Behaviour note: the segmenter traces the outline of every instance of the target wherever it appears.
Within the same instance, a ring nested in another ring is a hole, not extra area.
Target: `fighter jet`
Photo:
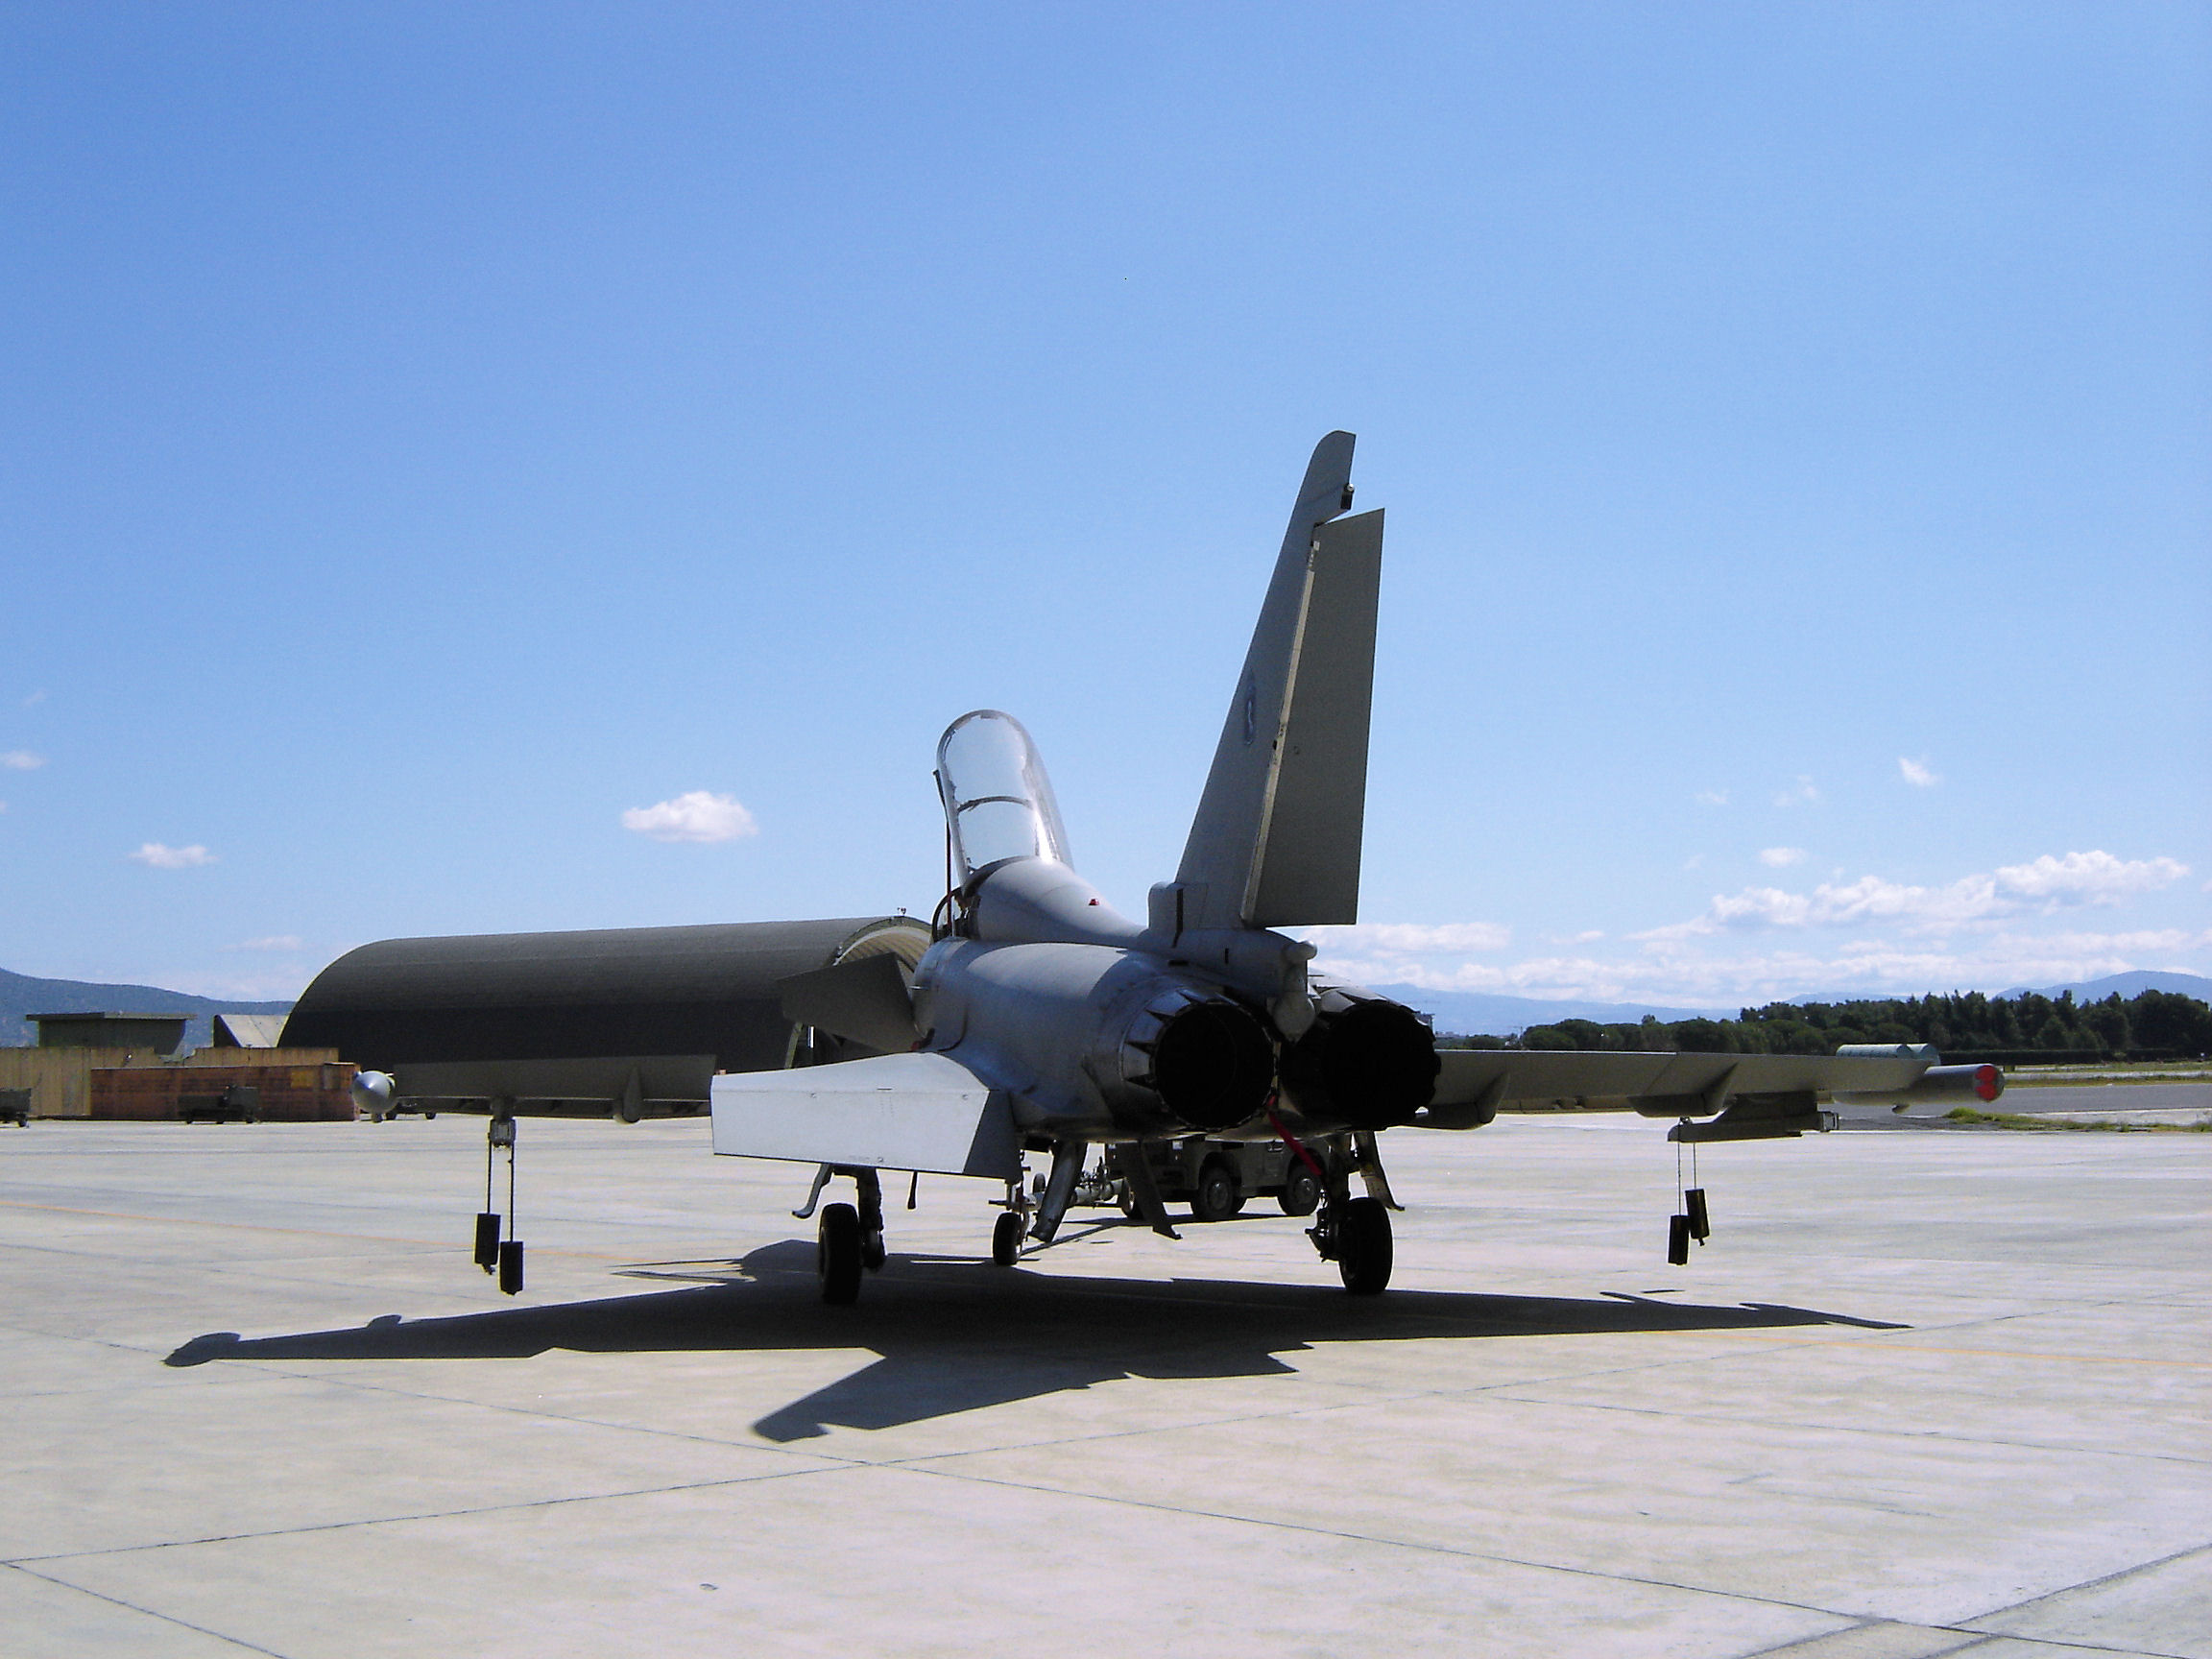
[[[1997,1094],[1994,1067],[1942,1066],[1930,1048],[1804,1056],[1440,1050],[1421,1016],[1399,1002],[1315,971],[1315,947],[1283,929],[1357,923],[1383,513],[1351,514],[1353,435],[1334,431],[1320,441],[1306,470],[1175,878],[1152,887],[1142,921],[1122,915],[1078,874],[1042,757],[1020,721],[995,709],[964,713],[942,735],[934,771],[946,823],[949,883],[917,963],[884,950],[783,978],[781,1007],[798,1023],[863,1052],[826,1063],[714,1075],[709,1090],[714,1152],[815,1166],[806,1217],[830,1181],[852,1179],[855,1200],[819,1207],[818,1256],[825,1300],[849,1304],[886,1253],[880,1178],[888,1171],[954,1175],[1005,1184],[991,1254],[1001,1264],[1053,1241],[1071,1203],[1111,1190],[1157,1232],[1175,1238],[1156,1173],[1163,1146],[1280,1147],[1284,1210],[1318,1209],[1309,1237],[1356,1295],[1383,1291],[1393,1270],[1392,1197],[1377,1139],[1390,1129],[1474,1130],[1511,1111],[1606,1110],[1675,1120],[1669,1139],[1686,1142],[1794,1136],[1834,1126],[1822,1099],[1907,1106]],[[1024,1182],[1025,1153],[1050,1161],[1042,1182]]]

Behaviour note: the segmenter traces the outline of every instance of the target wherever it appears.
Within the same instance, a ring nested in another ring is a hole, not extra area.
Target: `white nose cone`
[[[357,1072],[350,1085],[351,1097],[357,1110],[376,1121],[382,1121],[391,1112],[396,1083],[392,1075],[378,1071],[370,1070]]]

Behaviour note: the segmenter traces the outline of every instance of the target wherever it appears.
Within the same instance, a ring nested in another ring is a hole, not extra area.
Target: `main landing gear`
[[[1394,1262],[1393,1236],[1388,1211],[1382,1202],[1369,1196],[1325,1202],[1316,1225],[1309,1231],[1322,1259],[1336,1261],[1345,1289],[1355,1295],[1377,1295],[1387,1287]]]
[[[1390,1211],[1396,1208],[1372,1133],[1355,1134],[1350,1156],[1333,1155],[1325,1162],[1319,1215],[1308,1233],[1322,1260],[1336,1262],[1345,1290],[1356,1295],[1377,1295],[1387,1287],[1395,1262]],[[1350,1196],[1349,1176],[1358,1173],[1366,1192],[1358,1198]]]
[[[813,1213],[821,1192],[832,1177],[844,1174],[855,1182],[857,1205],[838,1202],[822,1207],[818,1220],[816,1266],[824,1303],[847,1307],[857,1301],[863,1273],[879,1270],[887,1260],[879,1174],[875,1168],[821,1166],[806,1203],[793,1214],[802,1220]]]

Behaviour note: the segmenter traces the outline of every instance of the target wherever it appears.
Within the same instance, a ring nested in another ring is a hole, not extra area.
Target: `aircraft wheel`
[[[821,1213],[818,1228],[817,1265],[824,1302],[832,1305],[851,1305],[858,1298],[862,1270],[862,1235],[857,1212],[853,1205],[840,1203],[826,1206]]]
[[[1337,1263],[1345,1289],[1356,1295],[1380,1294],[1388,1285],[1393,1264],[1393,1243],[1389,1213],[1381,1201],[1367,1196],[1347,1201],[1339,1225]]]
[[[1121,1214],[1128,1219],[1136,1219],[1140,1213],[1140,1207],[1134,1192],[1124,1180],[1121,1185],[1117,1201]]]
[[[1300,1217],[1311,1214],[1317,1207],[1321,1196],[1321,1185],[1311,1171],[1303,1163],[1294,1161],[1285,1179],[1284,1187],[1278,1200],[1282,1212],[1286,1215]]]
[[[1193,1219],[1203,1222],[1219,1222],[1230,1218],[1241,1208],[1242,1198],[1236,1170],[1225,1159],[1214,1158],[1207,1161],[1201,1168],[1190,1205]]]
[[[1007,1211],[999,1215],[994,1225],[992,1238],[991,1260],[996,1265],[1011,1267],[1019,1259],[1023,1231],[1022,1217],[1017,1212]]]

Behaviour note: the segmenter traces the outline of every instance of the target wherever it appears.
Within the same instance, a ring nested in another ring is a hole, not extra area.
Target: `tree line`
[[[1441,1040],[1444,1046],[1542,1049],[1826,1054],[1850,1044],[1933,1044],[1948,1058],[2092,1059],[2201,1057],[2212,1053],[2212,1007],[2196,998],[2152,990],[2126,999],[2116,994],[2097,1002],[2077,1003],[2071,993],[1993,998],[1981,993],[1808,1003],[1776,1002],[1742,1010],[1737,1020],[1694,1019],[1665,1022],[1647,1015],[1639,1024],[1570,1020],[1527,1027],[1515,1037],[1454,1037]]]

